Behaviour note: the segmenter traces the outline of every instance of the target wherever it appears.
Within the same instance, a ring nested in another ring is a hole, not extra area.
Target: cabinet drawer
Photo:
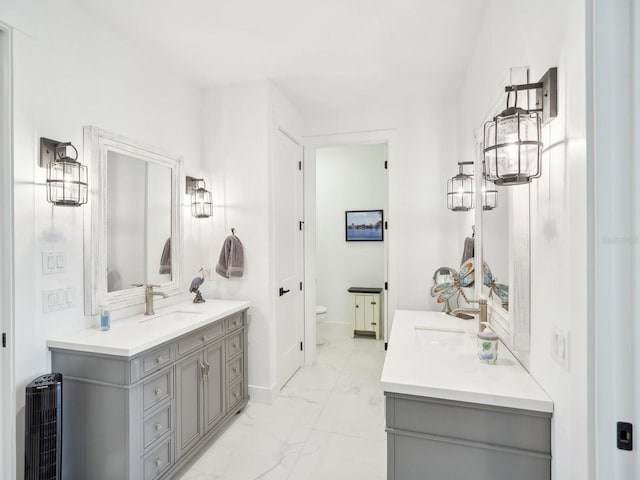
[[[170,403],[144,422],[143,433],[144,447],[145,449],[150,446],[153,442],[157,440],[173,429],[173,422],[172,407]]]
[[[241,356],[227,363],[227,383],[228,385],[233,383],[242,377],[243,373],[243,357]]]
[[[142,377],[146,376],[172,363],[174,359],[171,348],[167,346],[154,351],[142,357],[141,366],[142,364]]]
[[[229,337],[226,341],[226,355],[227,359],[231,358],[235,356],[239,353],[243,351],[243,333],[242,331],[238,333]]]
[[[178,356],[184,355],[203,345],[216,338],[221,337],[224,333],[224,322],[219,321],[214,324],[191,335],[183,339],[178,342]]]
[[[165,442],[163,443],[147,455],[144,459],[144,480],[151,480],[158,477],[172,465],[173,461],[171,441],[171,437]]]
[[[239,382],[230,386],[228,389],[228,401],[229,409],[233,408],[235,404],[242,400],[243,396],[243,382]]]
[[[146,410],[155,406],[167,399],[172,397],[173,389],[173,381],[172,370],[169,370],[161,375],[145,382],[143,389],[143,409]]]
[[[227,332],[230,332],[237,329],[242,327],[243,325],[243,321],[242,314],[238,314],[226,319],[227,327]]]

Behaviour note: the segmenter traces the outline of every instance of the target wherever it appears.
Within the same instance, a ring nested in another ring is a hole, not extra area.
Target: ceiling
[[[129,38],[147,54],[167,64],[203,88],[265,78],[272,79],[305,115],[349,108],[359,108],[376,101],[456,94],[460,86],[488,0],[135,0],[74,0],[80,5],[101,18],[122,35]]]

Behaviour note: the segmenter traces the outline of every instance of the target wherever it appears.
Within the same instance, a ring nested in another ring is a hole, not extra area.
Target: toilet
[[[316,345],[323,345],[325,341],[323,336],[321,334],[321,326],[320,326],[322,322],[326,321],[327,313],[327,307],[318,305],[316,307]]]

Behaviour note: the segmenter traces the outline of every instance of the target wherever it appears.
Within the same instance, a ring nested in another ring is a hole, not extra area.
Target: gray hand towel
[[[462,257],[461,264],[461,265],[469,259],[473,257],[474,257],[474,238],[467,237],[465,239]]]
[[[244,270],[244,258],[243,247],[238,237],[234,235],[230,235],[225,240],[222,247],[219,258],[218,263],[215,268],[216,272],[220,275],[226,278],[233,277],[242,277]]]

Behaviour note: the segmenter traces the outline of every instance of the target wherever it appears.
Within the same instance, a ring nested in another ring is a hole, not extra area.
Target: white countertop
[[[214,321],[248,308],[250,304],[246,301],[217,300],[207,299],[205,303],[195,304],[190,301],[170,306],[157,310],[154,316],[146,316],[141,314],[130,317],[112,321],[110,331],[101,331],[98,326],[47,340],[47,347],[129,357],[200,328]]]
[[[477,320],[464,320],[438,312],[398,310],[395,314],[381,379],[383,391],[411,395],[552,413],[554,404],[545,392],[503,344],[498,346],[498,359],[495,365],[485,364],[478,360],[476,338]],[[431,330],[425,334],[415,327],[462,330],[460,334],[443,332],[442,341],[438,341],[438,332]]]

